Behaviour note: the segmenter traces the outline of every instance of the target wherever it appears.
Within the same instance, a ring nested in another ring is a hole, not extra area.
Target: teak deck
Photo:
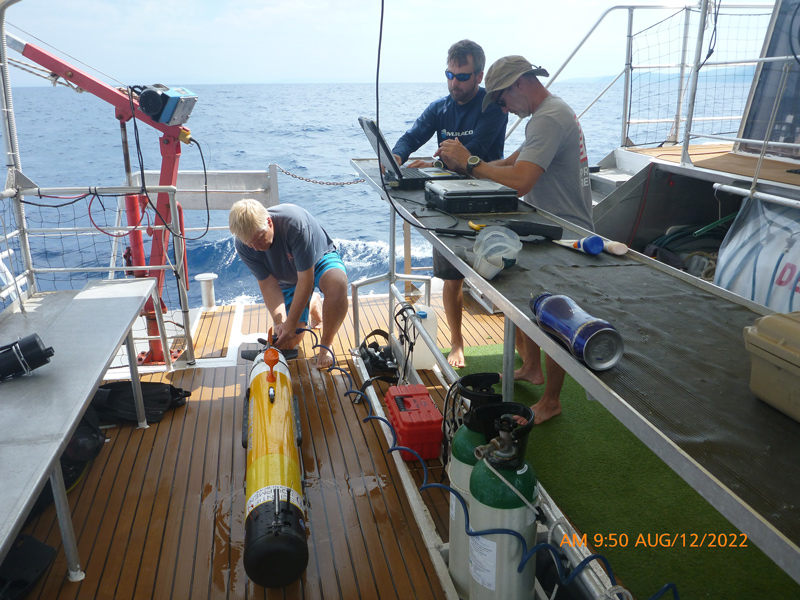
[[[758,161],[758,156],[750,154],[736,154],[731,151],[732,144],[699,144],[690,146],[690,156],[694,165],[699,168],[752,178],[755,173]],[[800,175],[796,171],[797,164],[784,160],[766,157],[763,161],[759,173],[759,179],[796,186],[800,184]],[[682,150],[682,146],[670,146],[651,148],[629,148],[629,150],[669,162],[680,163]]]
[[[108,442],[85,476],[68,495],[85,579],[79,583],[68,582],[60,532],[52,505],[30,522],[24,531],[60,550],[50,568],[27,599],[230,598],[344,598],[441,598],[445,596],[401,485],[383,433],[376,421],[362,422],[369,412],[363,403],[354,404],[345,394],[350,384],[342,372],[318,372],[302,354],[313,355],[308,335],[299,359],[290,363],[295,393],[300,400],[309,527],[309,565],[301,579],[284,589],[267,591],[249,581],[243,568],[246,452],[241,445],[243,399],[250,365],[240,359],[237,366],[189,369],[143,379],[168,381],[193,393],[186,406],[168,411],[160,422],[140,431],[130,424],[107,429]],[[197,357],[224,356],[234,311],[229,306],[204,315],[196,339]],[[464,334],[469,346],[502,342],[502,316],[489,316],[465,296]],[[387,298],[360,298],[362,336],[377,327],[387,328]],[[356,343],[350,314],[335,341],[336,363],[352,375],[355,387],[360,385],[349,351]],[[424,497],[442,538],[447,541],[448,498],[439,490]],[[244,306],[243,332],[267,331],[267,315],[264,307]],[[439,300],[433,300],[439,314],[439,345],[448,347],[448,334]],[[431,372],[423,372],[423,379],[439,402],[443,392]],[[436,481],[443,477],[440,461],[428,461]],[[413,475],[421,483],[421,467]]]

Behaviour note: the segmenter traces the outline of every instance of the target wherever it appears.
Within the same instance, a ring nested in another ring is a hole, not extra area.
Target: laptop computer
[[[434,167],[426,168],[411,168],[399,166],[393,156],[391,149],[374,119],[359,117],[359,123],[375,151],[384,170],[387,185],[402,190],[423,189],[427,181],[446,179],[464,179],[463,175],[441,168]]]
[[[511,188],[490,180],[480,179],[466,179],[457,181],[428,181],[425,186],[425,197],[427,202],[436,208],[451,214],[498,213],[515,212],[518,208],[517,191]]]

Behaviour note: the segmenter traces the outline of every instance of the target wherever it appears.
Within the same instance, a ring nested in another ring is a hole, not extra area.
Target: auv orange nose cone
[[[264,355],[264,359],[265,363],[269,366],[269,372],[267,376],[267,381],[274,383],[276,379],[274,372],[274,367],[278,364],[280,356],[279,351],[273,348],[270,348],[265,351]]]

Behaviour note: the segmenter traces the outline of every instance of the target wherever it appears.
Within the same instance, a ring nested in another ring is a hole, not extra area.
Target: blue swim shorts
[[[346,268],[340,256],[337,251],[334,250],[325,254],[314,266],[314,288],[318,289],[321,276],[327,271],[334,268],[339,269],[346,273]],[[295,286],[282,290],[284,298],[287,314],[290,308],[295,290]],[[301,323],[308,323],[309,315],[309,310],[308,305],[304,308],[300,318]]]

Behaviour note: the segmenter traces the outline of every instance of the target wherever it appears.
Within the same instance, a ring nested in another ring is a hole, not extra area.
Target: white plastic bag
[[[780,312],[790,312],[800,309],[800,209],[747,198],[720,248],[714,283],[739,295]]]

